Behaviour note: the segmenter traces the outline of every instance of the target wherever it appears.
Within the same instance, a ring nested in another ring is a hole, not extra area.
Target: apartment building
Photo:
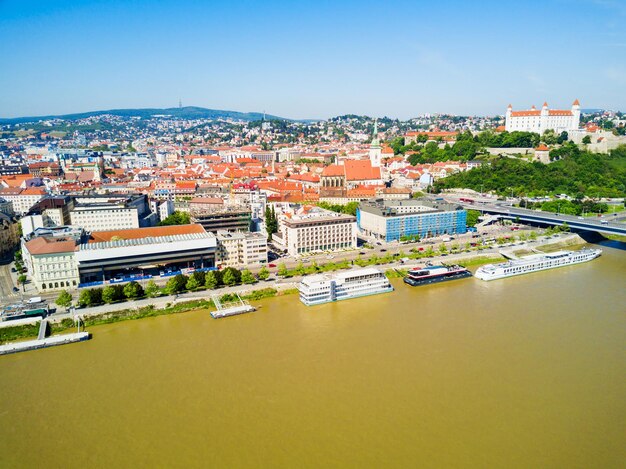
[[[274,234],[272,239],[275,244],[292,256],[309,253],[356,248],[357,244],[357,236],[356,217],[318,209],[304,214],[281,218],[279,222],[279,232]]]
[[[71,225],[79,226],[88,231],[100,231],[130,229],[154,225],[156,221],[156,215],[151,212],[145,195],[106,195],[102,196],[77,197],[74,202],[74,206],[70,213]]]
[[[217,232],[217,240],[216,265],[224,267],[239,267],[263,264],[267,262],[267,238],[260,233],[234,232],[222,231]]]
[[[46,193],[45,189],[38,187],[32,187],[30,188],[6,188],[0,189],[0,197],[11,203],[15,214],[22,215],[28,212],[32,206],[38,202]]]

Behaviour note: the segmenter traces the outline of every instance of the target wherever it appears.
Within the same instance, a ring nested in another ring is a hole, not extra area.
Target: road
[[[10,270],[11,268],[11,262],[8,260],[4,260],[0,262],[0,298],[3,303],[9,302],[20,299],[20,293],[13,292],[13,289],[15,286],[13,277]]]

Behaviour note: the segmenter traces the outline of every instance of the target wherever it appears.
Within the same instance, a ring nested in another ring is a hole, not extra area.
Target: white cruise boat
[[[602,252],[600,249],[583,249],[579,251],[561,251],[550,253],[533,255],[503,263],[485,265],[479,268],[475,273],[475,277],[487,281],[544,270],[590,261],[600,256]]]
[[[393,291],[393,287],[383,272],[375,268],[364,268],[360,269],[330,274],[321,274],[305,277],[298,286],[300,299],[306,306],[348,299],[363,296]]]

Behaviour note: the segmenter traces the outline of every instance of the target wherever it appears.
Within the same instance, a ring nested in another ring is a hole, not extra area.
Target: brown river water
[[[609,247],[622,245],[607,243],[602,258],[580,265],[491,282],[469,279],[413,288],[395,280],[396,292],[313,307],[304,307],[294,295],[260,301],[257,313],[217,320],[204,311],[92,327],[92,341],[0,357],[0,467],[109,467],[324,468],[334,467],[507,468],[626,468],[626,251]]]

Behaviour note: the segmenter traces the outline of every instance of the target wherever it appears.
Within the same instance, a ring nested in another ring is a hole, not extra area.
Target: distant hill
[[[124,117],[135,117],[148,118],[155,115],[166,115],[179,118],[188,119],[200,118],[211,119],[231,119],[245,121],[263,120],[263,113],[253,112],[244,113],[235,111],[220,110],[216,110],[192,106],[185,107],[167,108],[160,109],[156,108],[136,109],[120,109],[96,111],[72,114],[25,117],[9,118],[0,118],[0,124],[14,124],[54,119],[77,120],[106,114]],[[291,120],[284,118],[271,115],[265,115],[266,120]]]

